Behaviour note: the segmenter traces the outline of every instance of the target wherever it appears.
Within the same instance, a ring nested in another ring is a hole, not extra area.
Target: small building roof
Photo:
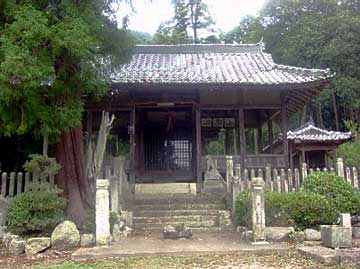
[[[157,84],[227,84],[250,85],[292,85],[307,83],[328,81],[333,75],[328,69],[308,69],[276,64],[270,54],[263,52],[263,43],[256,44],[214,44],[158,45],[140,45],[135,47],[132,58],[130,62],[121,66],[117,73],[112,76],[113,83],[140,84],[150,83]]]
[[[351,140],[352,136],[351,132],[345,132],[329,131],[319,128],[314,125],[313,121],[309,121],[309,122],[305,124],[297,129],[293,131],[288,131],[287,135],[287,139],[294,141],[295,144],[300,143],[334,143],[339,144]]]

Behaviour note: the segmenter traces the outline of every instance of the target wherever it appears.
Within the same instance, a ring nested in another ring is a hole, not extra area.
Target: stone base
[[[321,226],[321,237],[323,245],[327,247],[334,248],[351,248],[352,246],[352,228],[350,227],[343,227],[335,225],[325,225]]]

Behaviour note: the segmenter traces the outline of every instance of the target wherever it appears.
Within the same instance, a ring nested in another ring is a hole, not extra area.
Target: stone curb
[[[239,250],[225,251],[180,251],[168,252],[146,253],[116,253],[108,252],[104,255],[105,254],[87,253],[82,253],[76,254],[77,251],[72,254],[71,259],[77,261],[91,260],[95,260],[105,258],[109,258],[134,257],[146,257],[179,256],[191,256],[214,255],[238,254],[250,255],[248,254],[259,255],[278,254],[287,253],[293,251],[291,248],[285,247],[275,247],[271,249],[251,249],[253,248]],[[103,249],[108,249],[107,247]]]

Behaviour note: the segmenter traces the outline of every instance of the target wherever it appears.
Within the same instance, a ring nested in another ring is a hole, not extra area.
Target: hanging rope
[[[168,115],[168,122],[166,132],[169,132],[174,130],[175,124],[175,117],[173,113],[174,112],[169,112]]]

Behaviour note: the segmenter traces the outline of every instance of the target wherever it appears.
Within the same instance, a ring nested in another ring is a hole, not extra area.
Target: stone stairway
[[[152,231],[156,231],[160,230],[166,225],[170,224],[174,225],[184,223],[194,231],[217,231],[228,230],[232,228],[230,214],[225,205],[225,198],[221,195],[210,194],[176,193],[160,193],[154,194],[144,193],[135,195],[135,204],[133,222],[135,230]]]

